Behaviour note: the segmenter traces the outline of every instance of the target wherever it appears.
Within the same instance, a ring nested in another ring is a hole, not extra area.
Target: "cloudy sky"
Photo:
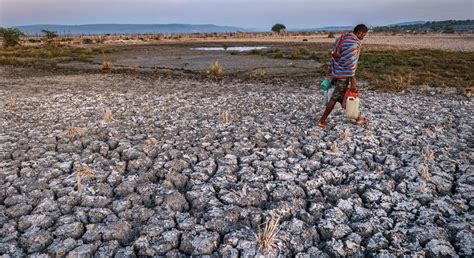
[[[76,24],[109,23],[175,23],[229,25],[256,29],[268,28],[276,22],[284,23],[290,28],[308,28],[335,25],[353,25],[359,23],[365,23],[369,25],[381,25],[407,21],[424,20],[474,19],[474,0],[322,0],[184,0],[0,0],[0,26],[6,26],[40,24]]]

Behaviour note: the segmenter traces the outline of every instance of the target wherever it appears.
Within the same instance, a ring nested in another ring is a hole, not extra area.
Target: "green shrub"
[[[25,35],[17,28],[0,28],[0,38],[4,39],[3,40],[3,46],[7,47],[10,46],[14,46],[19,45],[20,36],[21,36]]]

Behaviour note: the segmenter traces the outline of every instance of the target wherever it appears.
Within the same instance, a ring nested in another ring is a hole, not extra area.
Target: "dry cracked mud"
[[[146,79],[135,76],[119,74],[49,75],[41,76],[10,76],[10,70],[0,67],[0,129],[0,253],[7,257],[45,254],[56,257],[97,256],[133,257],[142,255],[157,256],[210,255],[228,257],[251,256],[261,253],[256,242],[259,227],[273,215],[280,216],[279,230],[276,235],[274,255],[300,257],[366,255],[390,257],[404,255],[437,256],[471,256],[473,252],[474,186],[473,153],[473,101],[444,89],[430,89],[422,94],[416,92],[392,93],[363,92],[362,110],[371,123],[366,127],[357,127],[339,110],[330,116],[331,130],[318,129],[314,122],[321,112],[321,95],[317,88],[296,86],[284,83],[271,85],[240,82],[213,82],[188,79]],[[223,121],[223,112],[228,114],[228,124]]]

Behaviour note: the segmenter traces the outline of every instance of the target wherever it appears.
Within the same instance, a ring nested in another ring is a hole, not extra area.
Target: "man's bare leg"
[[[319,126],[323,128],[329,128],[329,126],[326,121],[327,118],[334,108],[336,101],[332,99],[330,99],[322,116],[319,120]]]

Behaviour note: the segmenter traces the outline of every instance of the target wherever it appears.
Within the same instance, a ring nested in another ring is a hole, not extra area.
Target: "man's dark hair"
[[[355,33],[362,32],[367,32],[368,30],[367,26],[363,24],[359,24],[354,28],[353,32]]]

